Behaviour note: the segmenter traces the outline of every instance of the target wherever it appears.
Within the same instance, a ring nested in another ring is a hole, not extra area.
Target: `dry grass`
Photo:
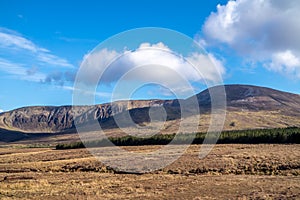
[[[142,175],[126,174],[121,174],[103,165],[90,154],[86,149],[58,150],[47,148],[33,149],[0,148],[0,199],[121,199],[201,199],[296,199],[300,197],[300,145],[217,145],[207,157],[201,160],[198,157],[200,145],[192,145],[180,159],[161,170]],[[154,151],[161,146],[141,146],[139,147],[123,147],[129,151],[139,152]]]
[[[1,199],[15,198],[26,199],[122,199],[217,199],[245,199],[249,198],[266,199],[298,199],[300,190],[298,177],[288,177],[258,176],[250,176],[242,175],[238,176],[230,175],[223,176],[203,175],[188,176],[174,175],[148,174],[140,176],[138,175],[129,175],[73,172],[75,173],[58,173],[48,174],[28,173],[22,176],[14,174],[8,179],[1,183]]]

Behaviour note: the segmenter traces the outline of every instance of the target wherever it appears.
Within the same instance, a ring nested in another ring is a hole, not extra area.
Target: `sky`
[[[128,46],[121,46],[121,42],[116,39],[115,49],[100,48],[98,45],[118,34],[128,30],[146,27],[156,27],[175,31],[185,35],[205,49],[206,55],[196,52],[190,52],[183,61],[179,58],[183,53],[175,51],[176,47],[167,42],[168,38],[152,41],[148,40],[135,41],[135,52],[127,55],[113,65],[103,80],[104,85],[97,85],[96,92],[96,104],[110,101],[109,94],[113,92],[112,84],[125,72],[133,69],[131,65],[139,65],[154,59],[166,65],[170,65],[181,73],[191,82],[195,93],[199,92],[205,88],[204,81],[214,81],[220,75],[224,84],[248,84],[268,87],[289,92],[300,94],[300,2],[296,0],[244,0],[228,1],[224,0],[196,1],[160,1],[156,0],[100,1],[59,1],[55,0],[49,1],[28,0],[24,1],[0,0],[0,112],[21,107],[39,105],[72,105],[75,78],[81,66],[86,65],[89,73],[83,72],[80,77],[85,84],[94,83],[93,78],[94,74],[100,73],[99,69],[86,63],[105,63],[107,59],[128,53]],[[169,72],[158,66],[152,66],[152,70],[136,71],[138,76],[125,77],[133,83],[139,81],[148,81],[149,77],[155,82],[170,77]],[[174,93],[161,86],[157,87],[150,84],[135,92],[134,98],[174,98]],[[185,88],[170,78],[166,84],[184,97],[191,93],[184,93]],[[194,63],[202,67],[204,78],[198,78],[186,63]],[[213,72],[208,60],[213,62],[218,75]],[[169,52],[175,52],[181,55],[175,58]],[[145,38],[151,38],[149,31]]]

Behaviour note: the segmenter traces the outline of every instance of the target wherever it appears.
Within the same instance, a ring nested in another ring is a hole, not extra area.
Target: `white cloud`
[[[0,70],[6,73],[8,77],[11,77],[15,79],[32,81],[37,82],[45,82],[49,83],[55,79],[60,85],[64,85],[64,81],[68,81],[70,72],[64,74],[63,70],[67,70],[74,69],[74,66],[65,59],[60,57],[53,54],[47,49],[39,46],[30,40],[22,36],[18,33],[12,30],[0,27]],[[66,75],[66,77],[61,76],[62,78],[61,80],[57,80],[59,74]]]
[[[85,67],[81,68],[83,71],[79,73],[79,76],[77,77],[79,82],[82,82],[90,84],[97,84],[100,74],[104,73],[106,66],[110,64],[109,62],[113,59],[119,56],[120,54],[114,50],[102,49],[102,50],[95,52],[91,54],[85,55],[83,59],[85,61],[80,65]]]
[[[111,97],[111,93],[103,92],[92,91],[86,90],[82,90],[78,88],[75,88],[71,86],[62,86],[61,88],[65,89],[66,90],[73,91],[71,92],[75,91],[79,92],[83,95],[94,95],[100,98],[107,98]]]
[[[28,50],[34,52],[40,51],[39,50],[39,48],[29,40],[16,34],[16,33],[6,29],[1,28],[0,31],[0,43],[1,47],[4,47],[16,49],[21,49]]]
[[[278,0],[237,0],[235,1],[230,1],[225,5],[217,5],[217,12],[212,13],[207,19],[202,30],[204,34],[206,44],[226,44],[229,48],[233,49],[241,55],[255,62],[263,62],[265,67],[271,70],[294,76],[299,77],[300,63],[299,65],[300,53],[300,25],[299,21],[300,17],[300,1],[296,0],[288,0],[284,1]]]
[[[216,58],[213,54],[208,54],[206,55],[197,53],[193,53],[193,54],[186,58],[189,62],[195,66],[197,66],[197,68],[202,75],[202,76],[200,80],[210,81],[213,82],[220,83],[221,80],[219,78],[223,76],[225,73],[225,69],[223,66],[222,62]]]
[[[23,64],[14,63],[8,60],[0,58],[0,70],[18,78],[18,79],[32,81],[36,82],[40,82],[44,80],[46,77],[46,75],[40,72],[28,73],[29,71],[27,70],[30,70],[22,65]]]
[[[283,51],[285,52],[280,52],[273,54],[272,59],[272,61],[267,67],[272,70],[285,74],[293,74],[298,78],[300,78],[300,59],[294,55],[291,51]]]
[[[18,51],[22,52],[20,54],[30,55],[30,58],[36,60],[38,63],[56,67],[73,67],[73,65],[69,63],[66,59],[64,59],[52,54],[49,50],[38,46],[31,41],[22,36],[18,33],[14,31],[4,28],[0,28],[0,51],[1,49],[6,52],[6,54],[10,51],[14,53],[14,52]]]
[[[162,50],[171,51],[170,48],[169,48],[164,44],[161,42],[160,42],[156,44],[151,44],[146,42],[141,44],[140,45],[138,49],[138,50],[145,49],[157,49]]]
[[[4,110],[0,109],[0,113],[4,112]]]
[[[73,64],[72,66],[67,60],[51,54],[45,53],[41,53],[37,55],[37,60],[43,63],[45,63],[51,66],[60,66],[64,67],[73,68]]]
[[[143,43],[134,51],[125,50],[122,52],[117,52],[114,50],[102,49],[86,56],[84,61],[81,66],[81,70],[77,77],[77,81],[96,85],[98,82],[98,78],[101,77],[100,83],[108,84],[108,85],[116,82],[121,79],[124,81],[153,82],[159,82],[172,87],[173,90],[184,92],[187,92],[186,86],[182,85],[179,79],[195,82],[203,82],[220,83],[222,77],[225,73],[225,70],[221,62],[218,60],[211,54],[206,55],[192,52],[189,56],[185,57],[178,55],[161,42],[156,44]]]

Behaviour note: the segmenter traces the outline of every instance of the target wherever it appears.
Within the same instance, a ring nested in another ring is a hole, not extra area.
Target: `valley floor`
[[[86,149],[56,150],[49,148],[15,148],[8,147],[0,148],[0,199],[300,199],[300,145],[288,145],[266,144],[256,145],[234,144],[227,145],[216,145],[211,153],[203,159],[198,158],[199,149],[201,145],[192,145],[183,156],[173,163],[161,170],[141,175],[121,173],[105,166],[92,156]],[[152,151],[162,147],[160,146],[123,147],[127,150],[135,152]]]

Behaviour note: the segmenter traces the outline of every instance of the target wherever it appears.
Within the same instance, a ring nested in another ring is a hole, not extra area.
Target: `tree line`
[[[286,128],[262,129],[246,130],[224,131],[219,134],[217,133],[207,133],[185,134],[158,134],[148,138],[144,137],[127,136],[119,137],[110,137],[106,139],[81,142],[83,141],[64,144],[57,144],[55,149],[72,149],[79,148],[100,147],[116,145],[117,146],[130,146],[153,145],[182,144],[202,144],[206,136],[207,139],[206,142],[209,143],[214,141],[214,139],[217,139],[217,144],[231,144],[235,143],[240,144],[257,144],[261,143],[298,144],[300,143],[300,128],[296,127],[290,127]]]

